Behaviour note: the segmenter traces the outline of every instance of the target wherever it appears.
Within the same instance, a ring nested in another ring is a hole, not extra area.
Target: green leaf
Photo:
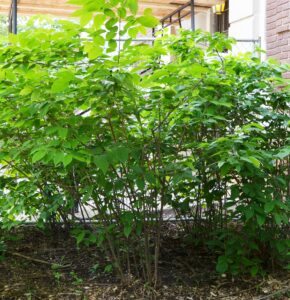
[[[280,159],[284,159],[284,158],[289,156],[290,154],[290,146],[283,148],[276,154],[276,157]]]
[[[60,127],[58,127],[58,134],[60,138],[65,139],[67,137],[68,133],[68,128]]]
[[[121,18],[125,18],[126,16],[126,9],[122,7],[118,8],[118,16]]]
[[[65,69],[66,70],[61,70],[57,73],[57,77],[67,81],[70,82],[70,81],[74,80],[75,76],[74,74],[71,70]]]
[[[217,272],[221,273],[225,273],[228,269],[228,264],[227,257],[225,256],[221,256],[218,258],[218,262],[216,268]]]
[[[108,266],[107,264],[104,270],[105,273],[111,273],[113,269],[113,265],[112,264],[108,264]]]
[[[279,214],[281,215],[282,222],[284,222],[284,224],[288,224],[289,223],[289,219],[288,215],[290,214],[283,213]]]
[[[230,171],[231,169],[231,165],[227,163],[226,163],[220,168],[220,172],[222,176],[226,176]]]
[[[81,232],[80,230],[80,233],[76,236],[76,240],[78,245],[84,240],[86,233],[83,229]]]
[[[88,157],[86,157],[80,153],[76,152],[72,152],[71,154],[73,158],[81,162],[88,163],[90,162],[90,157],[86,156]]]
[[[234,105],[232,103],[223,101],[218,101],[214,100],[210,102],[213,103],[218,106],[222,106],[230,108]]]
[[[113,10],[108,8],[107,7],[104,11],[104,13],[107,17],[108,16],[112,18],[116,18],[116,16]]]
[[[257,214],[256,219],[257,217],[257,219],[258,224],[261,228],[262,224],[263,226],[266,220],[266,216],[264,215]]]
[[[117,47],[117,42],[114,40],[110,40],[108,44],[109,46],[109,48],[107,50],[108,53],[111,52],[115,51]]]
[[[138,1],[136,0],[127,0],[127,4],[129,8],[133,15],[137,14],[138,10]]]
[[[106,174],[108,170],[109,166],[109,164],[106,156],[104,155],[98,155],[100,156],[95,156],[93,159],[94,163],[101,169],[104,174]]]
[[[93,14],[92,12],[88,12],[83,14],[82,13],[80,20],[80,24],[81,26],[85,26],[92,20]]]
[[[281,255],[286,249],[286,251],[288,250],[287,243],[286,245],[285,241],[281,240],[277,240],[275,244],[276,248]]]
[[[259,270],[259,267],[256,265],[254,265],[251,269],[250,271],[251,275],[251,276],[255,277],[257,274]]]
[[[242,155],[241,160],[248,162],[253,165],[257,168],[260,168],[261,162],[256,158],[252,156],[248,156],[248,157],[243,156]]]
[[[137,187],[142,191],[143,191],[145,187],[145,183],[143,178],[137,178],[136,181]]]
[[[137,19],[138,22],[142,25],[146,27],[151,28],[155,27],[159,24],[159,20],[153,16],[151,15],[144,15],[146,16],[142,16]]]
[[[281,225],[282,221],[282,218],[280,214],[278,213],[274,213],[274,218],[275,222],[277,225]]]
[[[34,163],[41,160],[46,154],[46,150],[43,150],[39,151],[35,153],[34,154],[32,157],[32,163]]]
[[[41,97],[41,95],[39,91],[33,91],[33,93],[31,95],[31,99],[33,102],[37,102]]]
[[[102,26],[104,23],[106,19],[106,16],[102,14],[97,14],[94,18],[94,26],[95,30],[99,30]]]
[[[119,4],[120,0],[110,0],[110,2],[112,5],[113,6],[117,6]]]
[[[124,233],[125,237],[127,237],[128,238],[132,231],[132,229],[131,225],[127,224],[126,224],[124,228]]]
[[[152,15],[153,13],[153,12],[152,8],[146,8],[143,13],[145,16],[148,15]]]
[[[5,78],[6,73],[5,70],[0,70],[0,81],[4,80]]]
[[[65,166],[63,167],[66,167],[71,163],[73,159],[72,155],[68,154],[64,156],[62,160],[63,165]]]
[[[53,84],[52,83],[51,92],[54,93],[58,93],[62,92],[67,89],[69,85],[69,81],[67,79],[63,78],[58,78],[60,79],[55,80]]]
[[[94,41],[97,46],[104,46],[106,42],[105,38],[100,35],[98,35],[94,37]]]
[[[128,159],[129,153],[129,149],[125,147],[119,147],[116,151],[116,153],[115,151],[117,157],[119,161],[123,163],[127,161]]]
[[[234,200],[238,198],[240,193],[240,187],[237,185],[233,185],[231,188],[231,199]]]
[[[89,53],[88,54],[89,59],[91,59],[92,60],[97,58],[103,54],[103,50],[101,46],[99,45],[98,45],[91,43],[86,43],[85,47],[84,48],[85,52]]]
[[[259,168],[261,164],[261,162],[256,158],[252,156],[251,156],[247,158],[249,158],[249,159],[255,167]]]
[[[25,96],[31,94],[33,90],[31,87],[26,87],[24,88],[20,91],[20,95],[23,96]]]
[[[129,38],[135,39],[137,35],[139,32],[138,28],[137,27],[133,27],[128,30],[128,35],[131,37]]]
[[[275,207],[275,203],[274,201],[271,201],[267,202],[264,206],[264,210],[267,214],[268,213],[272,212]]]
[[[91,244],[96,244],[97,242],[97,236],[96,238],[95,234],[90,234],[88,240],[90,243]]]
[[[106,22],[105,26],[109,31],[118,21],[118,19],[116,18],[112,18],[110,19]]]
[[[247,221],[253,217],[254,215],[254,210],[250,207],[248,208],[246,208],[245,211],[246,221]]]
[[[63,161],[64,157],[64,156],[63,152],[54,152],[53,155],[53,159],[54,163],[56,166],[61,162]]]

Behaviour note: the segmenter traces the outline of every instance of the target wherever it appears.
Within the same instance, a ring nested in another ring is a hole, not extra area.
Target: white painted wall
[[[230,25],[229,32],[229,36],[239,40],[257,40],[261,39],[261,48],[266,49],[266,0],[229,0],[229,19]],[[200,12],[195,15],[196,28],[206,31],[213,32],[214,28],[214,16],[211,9],[206,12]],[[253,52],[255,47],[254,42],[238,42],[233,48],[233,53],[246,52]],[[190,19],[182,20],[182,28],[190,29],[191,24]],[[266,54],[261,54],[262,59],[266,58]]]
[[[261,48],[265,50],[266,46],[266,0],[229,0],[229,19],[230,25],[229,32],[229,36],[239,40],[257,40],[261,39]],[[214,29],[214,16],[211,8],[206,11],[195,13],[195,21],[196,29],[201,29],[212,33]],[[246,52],[253,52],[255,46],[253,42],[238,42],[233,49],[233,53]],[[188,18],[182,20],[182,28],[187,29],[191,29],[191,21],[189,16]],[[174,34],[178,34],[179,24],[175,23],[168,31]],[[261,58],[265,60],[266,55],[262,53]]]
[[[199,12],[195,14],[195,25],[196,29],[200,29],[204,31],[210,31],[211,27],[211,11],[210,9],[207,11],[203,12]],[[187,29],[191,29],[191,22],[190,18],[186,18],[188,19],[182,20],[182,28]]]
[[[261,39],[261,43],[262,49],[266,49],[266,0],[229,0],[229,19],[230,25],[229,32],[229,36],[233,37],[237,39]],[[247,50],[252,51],[252,47],[251,43],[238,43],[235,47],[234,52],[243,52]],[[266,56],[262,55],[263,60]]]

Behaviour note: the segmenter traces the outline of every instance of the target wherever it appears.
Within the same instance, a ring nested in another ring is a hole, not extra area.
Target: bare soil
[[[160,266],[161,281],[160,288],[154,291],[134,278],[130,278],[128,286],[120,286],[118,279],[114,274],[103,271],[109,263],[102,252],[93,247],[85,247],[77,248],[74,240],[61,233],[56,235],[46,234],[32,227],[25,227],[13,234],[7,243],[7,249],[4,260],[0,264],[0,299],[10,300],[17,299],[55,299],[60,300],[65,299],[72,300],[77,299],[84,300],[99,299],[97,300],[142,299],[193,300],[213,299],[236,300],[251,299],[255,300],[278,299],[290,299],[290,275],[284,271],[273,271],[263,278],[242,277],[238,278],[218,275],[215,271],[214,258],[203,249],[182,247],[181,241],[173,237],[166,239],[163,244]]]

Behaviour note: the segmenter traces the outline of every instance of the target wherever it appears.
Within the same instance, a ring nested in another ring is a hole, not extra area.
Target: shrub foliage
[[[0,157],[2,169],[1,176],[0,214],[2,227],[9,229],[28,219],[35,219],[40,227],[57,227],[60,222],[75,235],[78,243],[96,244],[102,248],[124,283],[130,272],[155,286],[158,281],[158,267],[165,210],[174,212],[188,243],[198,246],[202,244],[218,253],[217,272],[249,272],[255,275],[270,263],[285,266],[289,244],[287,229],[289,217],[289,114],[289,90],[281,75],[288,68],[272,62],[263,62],[251,55],[235,56],[228,54],[233,42],[222,35],[183,31],[180,36],[166,36],[157,40],[153,45],[130,45],[130,40],[158,23],[147,9],[141,17],[136,16],[137,8],[136,1],[98,1],[94,4],[75,0],[70,2],[84,6],[74,14],[80,16],[80,25],[63,20],[54,28],[33,28],[16,36],[9,36],[9,44],[3,44],[0,49]],[[121,51],[116,41],[117,36],[130,36]],[[79,227],[89,221],[90,227]],[[79,214],[74,213],[77,206],[80,210]]]

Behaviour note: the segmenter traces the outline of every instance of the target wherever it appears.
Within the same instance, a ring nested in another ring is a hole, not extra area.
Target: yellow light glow
[[[221,15],[225,10],[225,2],[223,1],[219,1],[219,3],[213,6],[213,13],[219,15]]]

